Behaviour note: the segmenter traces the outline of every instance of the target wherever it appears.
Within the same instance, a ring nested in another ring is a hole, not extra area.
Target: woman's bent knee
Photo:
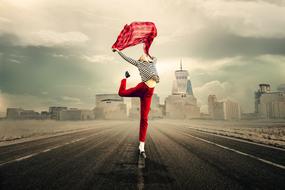
[[[120,91],[118,93],[119,96],[123,97],[124,95],[124,93]]]

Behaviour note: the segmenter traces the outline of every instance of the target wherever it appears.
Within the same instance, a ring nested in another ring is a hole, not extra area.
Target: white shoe
[[[139,155],[143,157],[145,160],[147,156],[146,155],[145,151],[140,151]]]

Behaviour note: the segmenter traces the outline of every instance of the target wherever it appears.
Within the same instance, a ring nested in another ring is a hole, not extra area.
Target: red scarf
[[[157,30],[155,24],[151,22],[133,22],[129,25],[125,25],[123,29],[120,33],[118,37],[116,42],[113,44],[112,48],[115,48],[119,50],[122,50],[128,47],[136,45],[140,43],[144,43],[144,51],[148,56],[149,54],[149,49],[153,41],[153,40],[157,35]]]

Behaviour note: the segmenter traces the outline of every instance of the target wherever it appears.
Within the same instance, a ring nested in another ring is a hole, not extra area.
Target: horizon
[[[74,107],[71,105],[70,107],[63,105],[50,105],[44,109],[35,109],[24,107],[14,106],[16,107],[5,107],[7,108],[3,111],[0,111],[0,113],[7,113],[7,109],[10,108],[20,108],[26,110],[32,110],[40,113],[42,111],[48,111],[49,107],[58,107],[56,106],[62,107],[66,107],[69,109],[87,109],[91,110],[95,108],[97,106],[95,105],[96,99],[96,95],[98,94],[95,94],[94,97],[94,103],[93,107],[86,108],[82,108]],[[131,105],[131,98],[123,97],[125,105]],[[217,97],[219,102],[225,101],[228,100],[235,101],[229,97],[227,97],[223,99],[219,99],[219,97]],[[159,95],[160,94],[154,93],[158,95],[160,102],[158,103],[161,105],[165,105],[165,97],[162,102],[161,99],[161,97]],[[200,113],[203,114],[209,114],[208,111],[208,110],[200,110]],[[241,106],[241,113],[243,114],[247,114],[254,113],[254,111],[252,112],[244,112]],[[105,94],[118,94],[116,93],[107,92],[105,93],[98,93],[102,95]],[[272,90],[271,88],[271,92],[278,92],[278,90]],[[279,84],[278,86],[285,85],[283,84]],[[208,94],[211,95],[216,95],[214,94]],[[257,90],[254,92],[257,92],[258,88]],[[239,102],[235,102],[238,103],[239,105]],[[172,93],[168,94],[171,95],[171,94]],[[196,97],[197,99],[199,98],[197,97]],[[271,86],[270,83],[269,85]],[[262,84],[261,82],[260,84]],[[200,106],[199,104],[198,106]],[[195,98],[195,95],[194,96]]]

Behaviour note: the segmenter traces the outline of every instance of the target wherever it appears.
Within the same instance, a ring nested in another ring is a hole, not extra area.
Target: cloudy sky
[[[179,67],[179,61],[182,57],[184,68],[189,71],[194,91],[202,110],[206,113],[207,95],[216,94],[219,99],[229,98],[240,103],[244,112],[252,112],[254,106],[253,94],[259,83],[271,83],[273,90],[280,84],[285,82],[285,1],[281,0],[149,0],[136,1],[130,0],[60,0],[0,0],[0,111],[4,111],[8,106],[28,108],[39,110],[55,105],[65,105],[71,107],[94,108],[95,93],[117,93],[119,82],[126,69],[132,74],[129,87],[140,81],[139,74],[135,67],[126,63],[110,49],[122,27],[126,24],[135,21],[151,21],[156,24],[158,31],[158,36],[154,41],[150,53],[158,58],[158,68],[161,80],[156,90],[162,101],[165,97],[171,93],[173,75],[173,71]],[[136,46],[123,51],[130,56],[138,59],[142,52],[142,46]]]

